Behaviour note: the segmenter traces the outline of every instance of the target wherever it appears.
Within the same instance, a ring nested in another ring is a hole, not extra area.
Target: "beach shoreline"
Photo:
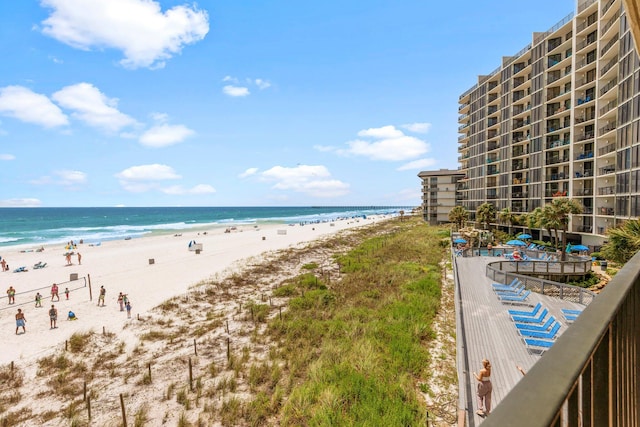
[[[235,225],[190,229],[175,233],[158,233],[128,240],[112,240],[103,242],[99,245],[79,244],[73,251],[72,264],[68,266],[63,254],[68,251],[64,245],[44,245],[44,252],[28,251],[16,246],[2,248],[2,255],[9,265],[9,271],[0,273],[0,283],[3,287],[0,300],[0,343],[5,350],[0,356],[0,363],[5,364],[12,362],[31,363],[36,359],[47,355],[65,343],[73,333],[87,331],[105,331],[120,334],[127,325],[165,301],[178,297],[199,283],[240,269],[252,259],[265,253],[302,245],[347,229],[369,225],[381,220],[390,219],[391,215],[376,215],[365,218],[353,218],[302,225],[263,222],[256,224],[239,226]],[[132,304],[132,318],[128,320],[126,312],[120,312],[117,296],[120,291],[127,294]],[[27,318],[25,334],[15,335],[15,315],[20,307]],[[50,329],[48,311],[53,303],[58,311],[58,328]],[[54,282],[60,285],[60,301],[51,301],[50,287]],[[16,289],[16,304],[8,304],[6,289],[12,286]],[[105,307],[97,307],[100,286],[106,289]],[[37,289],[43,295],[41,308],[36,308],[34,299]],[[200,253],[189,249],[189,242],[195,241],[203,246]],[[67,311],[73,311],[79,318],[75,321],[66,321]],[[14,274],[14,269],[24,266],[28,271]],[[46,268],[32,268],[38,262],[47,263]],[[70,290],[69,301],[65,296],[64,291],[67,286]],[[78,263],[77,252],[82,255],[82,264]],[[79,280],[69,281],[76,274]]]

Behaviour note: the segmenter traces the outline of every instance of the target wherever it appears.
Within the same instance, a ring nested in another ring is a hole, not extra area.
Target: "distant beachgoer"
[[[69,310],[67,320],[78,320],[78,319],[74,312]]]
[[[64,292],[66,297],[66,300],[69,300],[69,296],[70,292],[68,288],[69,287],[67,287]]]
[[[3,258],[0,262],[1,268],[2,266],[2,271],[6,271],[8,270],[8,266],[6,260],[4,259]]]
[[[129,301],[128,294],[123,294],[123,302],[125,306],[126,306],[126,305]]]
[[[71,258],[71,253],[67,253],[66,256],[67,265],[72,265]]]
[[[26,319],[21,309],[19,309],[18,308],[16,316],[15,314],[16,324],[16,335],[18,334],[18,330],[21,326],[23,329],[23,333],[26,333],[25,322],[26,324]]]
[[[16,292],[12,285],[11,285],[7,291],[8,299],[8,304],[14,304],[15,302],[15,294]]]
[[[130,301],[127,301],[126,305],[127,317],[127,318],[131,318],[131,306]]]
[[[56,297],[56,301],[59,301],[59,289],[57,285],[57,284],[54,283],[52,286],[51,291],[51,301],[53,301],[54,297]]]
[[[121,291],[118,296],[117,301],[120,307],[120,311],[124,311],[124,297]]]
[[[42,296],[38,291],[35,297],[35,307],[42,307]]]
[[[77,254],[78,264],[81,265],[81,259],[82,257],[79,251]]]
[[[106,290],[103,285],[102,287],[101,285],[98,303],[98,306],[100,306],[102,302],[102,307],[103,306],[105,306],[105,302]]]
[[[50,329],[58,328],[57,327],[57,310],[54,305],[51,305],[51,309],[49,310],[50,324]]]

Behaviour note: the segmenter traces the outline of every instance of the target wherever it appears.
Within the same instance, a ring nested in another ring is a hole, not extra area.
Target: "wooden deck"
[[[559,334],[563,333],[569,325],[565,322],[560,308],[583,309],[582,305],[542,295],[532,292],[527,301],[527,305],[510,305],[502,304],[492,289],[492,280],[485,275],[486,264],[491,261],[495,261],[495,257],[456,257],[453,262],[455,263],[456,298],[458,365],[460,403],[467,411],[468,425],[472,427],[480,424],[484,419],[474,413],[477,409],[475,389],[477,382],[473,374],[482,368],[481,361],[485,358],[492,363],[492,408],[498,404],[523,376],[515,366],[520,365],[526,372],[542,357],[528,352],[508,313],[508,309],[517,309],[526,310],[540,301],[562,325]]]

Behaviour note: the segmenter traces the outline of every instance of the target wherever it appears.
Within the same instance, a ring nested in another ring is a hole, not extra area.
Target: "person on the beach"
[[[478,382],[477,391],[477,395],[478,409],[475,414],[483,417],[489,415],[491,410],[491,406],[492,384],[490,379],[491,375],[491,364],[487,359],[483,359],[482,363],[483,367],[476,375],[475,371],[473,374]]]
[[[7,271],[8,269],[7,263],[5,259],[2,259],[0,262],[1,268],[2,266],[2,271]]]
[[[54,305],[51,305],[51,309],[49,310],[50,324],[50,329],[58,328],[57,327],[57,310]]]
[[[77,256],[78,264],[81,265],[81,259],[82,257],[79,251],[77,254]]]
[[[127,318],[131,318],[131,306],[130,301],[127,301],[126,305],[127,317]]]
[[[117,301],[120,307],[120,311],[124,311],[124,297],[121,291],[118,296]]]
[[[15,302],[15,294],[16,292],[12,285],[11,285],[7,291],[8,299],[8,304],[14,304]]]
[[[98,305],[99,307],[102,303],[102,306],[105,306],[105,302],[106,290],[103,285],[102,287],[101,285],[100,292],[98,301]]]
[[[25,322],[26,324],[26,319],[21,309],[19,309],[18,308],[16,316],[15,314],[16,324],[16,336],[18,333],[18,331],[21,326],[23,329],[23,333],[26,333]]]
[[[72,265],[71,258],[71,253],[67,253],[66,256],[67,266],[70,265]]]
[[[36,308],[40,307],[41,309],[42,305],[42,296],[38,291],[35,297],[35,306]]]
[[[69,311],[68,313],[68,317],[67,320],[78,320],[78,319],[74,312],[73,311]]]
[[[69,287],[67,287],[64,292],[66,297],[66,300],[69,300],[69,296],[70,292],[68,288]]]
[[[59,289],[56,283],[54,283],[51,288],[51,300],[52,302],[55,296],[57,302],[58,300],[59,302]]]
[[[128,304],[129,300],[128,296],[127,294],[123,294],[123,300],[125,307]]]

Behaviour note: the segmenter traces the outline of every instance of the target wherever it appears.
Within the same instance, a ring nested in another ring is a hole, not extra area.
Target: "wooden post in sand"
[[[84,381],[83,386],[83,401],[87,401],[87,385],[86,381]]]
[[[88,285],[90,297],[90,301],[92,301],[92,292],[90,276],[91,275],[87,274],[88,281]]]
[[[121,410],[122,410],[123,424],[124,427],[127,427],[126,415],[124,403],[123,395],[121,392],[120,396]]]
[[[91,411],[90,398],[87,398],[87,407],[88,415],[88,419],[91,420]]]
[[[226,322],[226,332],[229,333],[229,323],[227,319]]]
[[[230,340],[227,336],[227,361],[231,360],[230,359]]]
[[[189,365],[189,379],[190,391],[193,391],[193,380],[192,367],[192,363],[191,358],[188,359]]]
[[[197,346],[196,339],[193,340],[194,350],[195,356],[199,355],[197,353]]]

